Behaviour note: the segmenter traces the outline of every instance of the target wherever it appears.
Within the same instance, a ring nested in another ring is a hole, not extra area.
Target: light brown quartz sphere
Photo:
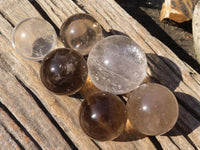
[[[128,100],[127,105],[128,116],[131,123],[135,129],[144,134],[152,136],[156,135],[160,135],[165,133],[169,131],[175,124],[177,120],[179,110],[177,101],[173,93],[167,88],[161,85],[153,83],[149,83],[151,84],[144,84],[139,87],[132,92]]]
[[[62,41],[64,45],[78,51],[79,52],[83,55],[87,55],[96,42],[100,40],[102,37],[102,30],[100,24],[91,16],[87,14],[81,13],[77,14],[76,14],[70,17],[65,21],[61,27],[60,32],[60,36]]]

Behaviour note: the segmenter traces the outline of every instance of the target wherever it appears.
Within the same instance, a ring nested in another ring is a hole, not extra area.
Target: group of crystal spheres
[[[12,35],[13,45],[17,52],[25,58],[38,61],[42,60],[40,72],[41,80],[45,87],[54,93],[72,95],[79,91],[85,83],[89,75],[92,83],[103,92],[97,92],[85,98],[80,108],[79,119],[80,125],[85,133],[90,137],[96,140],[103,141],[112,140],[118,137],[124,129],[128,118],[132,124],[133,128],[144,134],[152,136],[166,133],[173,127],[177,120],[178,116],[178,104],[175,97],[171,91],[165,87],[161,85],[153,83],[140,85],[146,76],[147,64],[147,60],[144,52],[138,44],[128,37],[120,35],[115,35],[103,38],[102,29],[99,23],[91,15],[80,13],[82,14],[76,14],[68,18],[63,24],[60,31],[60,36],[62,41],[66,48],[61,48],[52,50],[56,44],[57,38],[54,28],[45,20],[37,18],[30,18],[23,21],[16,26]],[[116,94],[123,94],[131,92],[126,105]],[[87,63],[82,55],[88,55]]]

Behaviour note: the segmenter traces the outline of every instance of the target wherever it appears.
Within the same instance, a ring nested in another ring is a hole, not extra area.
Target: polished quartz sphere
[[[118,137],[125,127],[127,119],[127,113],[125,105],[121,100],[120,98],[110,93],[106,92],[100,92],[92,95],[88,98],[82,102],[79,113],[79,117],[80,125],[84,132],[90,137],[96,140],[101,141],[105,141],[112,140]]]
[[[167,88],[161,85],[153,83],[149,83],[151,84],[146,84],[142,85],[133,91],[130,96],[127,102],[127,106],[128,116],[130,121],[135,129],[144,134],[152,136],[159,135],[163,134],[169,131],[175,124],[177,120],[179,112],[178,104],[176,99],[173,93]]]
[[[63,94],[71,95],[75,93],[80,90],[83,85],[86,81],[88,73],[87,66],[86,62],[82,55],[77,52],[73,50],[64,48],[60,48],[55,50],[51,52],[46,56],[42,62],[40,70],[40,75],[42,82],[45,86],[48,89],[53,92]]]
[[[53,49],[57,41],[57,36],[55,31],[51,24],[46,21],[42,19],[36,18],[29,18],[25,20],[24,20],[17,25],[14,29],[12,35],[12,44],[16,51],[22,56],[27,59],[32,60],[38,61],[43,59],[45,55]]]
[[[146,57],[144,51],[131,39],[125,36],[119,35],[114,35],[103,39],[96,44],[92,49],[89,54],[88,60],[87,62],[88,66],[89,76],[94,85],[101,90],[109,92],[116,94],[122,94],[130,92],[134,89],[142,82],[146,75],[147,63]]]
[[[87,55],[96,42],[100,40],[102,37],[102,31],[101,27],[97,21],[91,16],[87,14],[81,13],[77,14],[76,14],[68,18],[63,24],[60,30],[60,36],[62,41],[66,47],[69,47],[80,52],[83,55]]]

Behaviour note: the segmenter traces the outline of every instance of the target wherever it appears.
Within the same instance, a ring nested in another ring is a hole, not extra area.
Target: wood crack
[[[163,150],[162,146],[161,145],[158,140],[157,140],[155,136],[150,136],[149,138],[156,148],[158,150]]]
[[[53,7],[50,6],[48,2],[46,2],[47,6],[49,6],[54,14],[56,14],[56,15],[59,19],[62,23],[62,20],[59,14],[57,13],[56,12]],[[59,9],[56,4],[52,1],[51,1],[55,7]],[[43,11],[44,11],[44,10],[43,9]]]
[[[72,0],[80,9],[87,13],[89,12],[86,10],[82,4],[81,4],[76,0]]]
[[[75,145],[63,130],[56,121],[53,117],[47,110],[38,98],[29,88],[25,86],[21,80],[15,76],[17,80],[25,89],[33,98],[42,111],[43,111],[52,123],[60,133],[64,139],[69,145],[73,150],[78,150],[78,149]]]
[[[19,147],[21,150],[25,150],[25,149],[21,143],[10,133],[4,125],[0,123],[4,129],[10,136],[15,142]]]
[[[41,146],[37,143],[37,142],[29,133],[23,126],[14,116],[8,109],[5,105],[0,102],[0,106],[8,115],[20,128],[25,134],[26,135],[27,135],[39,150],[42,150]]]
[[[175,92],[175,94],[179,104],[183,106],[193,117],[199,121],[200,121],[200,118],[199,113],[194,110],[193,109],[192,107],[188,107],[187,103],[183,102],[185,101],[180,100],[179,96],[177,96],[179,93],[177,95]],[[197,101],[198,104],[198,101],[196,100],[195,101]],[[191,100],[191,99],[190,98],[190,100]],[[194,101],[194,100],[193,100],[193,101]]]
[[[39,13],[42,17],[50,23],[54,28],[57,34],[58,35],[59,35],[59,31],[60,32],[58,27],[56,25],[50,18],[47,14],[38,3],[34,0],[29,0],[29,1]]]
[[[4,18],[5,18],[6,21],[13,27],[14,27],[14,24],[3,14],[0,10],[0,15]]]
[[[97,141],[91,140],[97,147],[99,150],[103,150],[102,149],[96,142]]]
[[[177,144],[170,138],[172,137],[168,137],[171,142],[177,147],[177,149],[181,150]]]
[[[182,134],[185,138],[192,146],[195,150],[199,150],[198,149],[193,142],[188,136],[185,130],[177,124],[176,123],[177,128]]]

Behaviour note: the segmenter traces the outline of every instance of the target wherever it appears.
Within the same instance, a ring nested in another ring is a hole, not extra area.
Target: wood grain
[[[9,68],[5,62],[4,63],[2,59],[0,59],[1,64],[0,69],[1,76],[0,81],[0,100],[10,111],[11,109],[13,114],[17,119],[32,136],[35,140],[40,145],[42,149],[64,148],[66,148],[70,149],[70,148],[66,141],[64,140],[59,132],[49,119],[44,113],[38,106],[38,105],[35,101],[23,87],[22,87],[14,76],[8,72],[3,69],[8,68]],[[0,38],[1,40],[1,35]],[[1,50],[1,45],[0,48]]]
[[[9,134],[1,124],[0,125],[0,146],[1,144],[0,150],[8,150],[12,149],[16,150],[20,150],[20,148],[15,142]]]
[[[88,0],[77,0],[76,2],[88,12],[93,15],[104,28],[106,31],[110,31],[112,29],[125,33],[132,38],[138,42],[140,46],[142,46],[147,54],[149,65],[148,74],[168,87],[173,91],[177,92],[176,95],[180,100],[180,102],[184,104],[189,108],[193,109],[196,114],[200,114],[199,92],[200,88],[200,78],[199,74],[186,64],[179,59],[177,57],[173,52],[162,43],[153,37],[136,21],[132,18],[113,1],[104,1],[100,3],[94,0],[86,1]],[[182,136],[179,140],[177,145],[181,146],[187,140]],[[164,146],[170,144],[169,138],[166,143],[164,139],[159,142]],[[37,0],[44,9],[46,5],[40,1],[42,0]],[[50,15],[51,9],[46,9],[46,13]],[[57,20],[52,17],[50,16],[53,21]],[[197,133],[200,131],[196,130],[192,131]],[[192,147],[188,142],[188,147],[192,148]],[[184,112],[188,113],[185,109]],[[57,2],[57,6],[60,4]],[[58,26],[62,26],[59,23]],[[184,117],[180,119],[184,119]]]
[[[35,144],[31,139],[29,136],[27,136],[25,132],[17,125],[15,121],[11,118],[10,117],[5,110],[4,111],[2,107],[0,109],[0,122],[1,128],[5,130],[6,132],[14,137],[17,142],[16,144],[18,143],[19,146],[25,149],[29,149],[30,150],[34,149],[38,149],[38,148]],[[7,148],[4,146],[2,146],[1,142],[0,144],[2,149]],[[0,141],[5,142],[5,138],[1,139]],[[0,132],[2,134],[3,136],[3,132]]]
[[[29,61],[22,58],[15,52],[11,45],[10,36],[13,28],[12,25],[15,25],[25,18],[33,16],[42,17],[28,0],[11,0],[9,1],[0,1],[0,7],[1,15],[0,20],[1,24],[0,33],[0,46],[1,60],[5,63],[7,67],[3,67],[4,69],[2,76],[8,80],[10,79],[10,87],[14,87],[12,91],[17,98],[15,98],[19,103],[12,101],[10,97],[8,101],[4,100],[13,93],[8,93],[9,90],[5,90],[6,81],[2,81],[2,85],[1,90],[4,98],[0,99],[3,104],[8,108],[42,147],[47,148],[51,144],[52,147],[57,145],[58,139],[62,141],[62,136],[55,139],[47,135],[47,131],[43,127],[54,128],[52,123],[47,124],[47,119],[44,123],[39,121],[46,117],[44,113],[37,107],[34,101],[19,84],[14,77],[15,76],[21,80],[25,86],[33,92],[62,129],[79,149],[103,149],[107,150],[120,149],[124,150],[129,149],[157,149],[148,137],[135,137],[131,130],[119,141],[99,142],[94,142],[87,137],[80,128],[78,120],[78,111],[80,104],[80,100],[71,97],[55,95],[47,90],[42,84],[39,78],[39,71],[40,63]],[[93,0],[77,0],[78,7],[75,3],[70,0],[61,1],[51,0],[37,0],[37,2],[54,23],[59,28],[66,18],[75,13],[84,11],[79,8],[81,6],[85,10],[94,16],[106,31],[115,30],[125,33],[137,42],[144,49],[147,54],[148,62],[149,66],[148,71],[148,75],[174,91],[180,102],[187,109],[181,109],[180,116],[178,124],[182,129],[176,128],[171,131],[177,134],[172,135],[158,136],[157,139],[160,142],[163,149],[169,149],[170,147],[174,149],[179,149],[184,147],[188,147],[188,149],[199,148],[198,139],[200,134],[199,127],[199,122],[194,116],[200,115],[200,105],[199,101],[200,97],[200,75],[179,59],[172,51],[159,41],[153,37],[135,20],[130,16],[119,6],[112,0],[97,1]],[[34,119],[44,130],[36,128],[35,126],[31,128],[31,124]],[[44,134],[46,138],[41,140],[39,134],[40,132]],[[43,115],[32,115],[31,119],[27,113],[34,113]],[[193,117],[188,111],[193,110],[194,114]],[[30,106],[34,107],[37,110],[31,110]],[[51,139],[50,144],[44,143]],[[54,133],[54,136],[59,136],[59,133]],[[16,86],[20,88],[16,91]],[[185,115],[190,116],[185,119]],[[61,143],[60,147],[65,147]],[[22,114],[20,110],[25,113]]]
[[[12,0],[14,1],[1,1],[0,9],[5,18],[1,18],[3,21],[5,26],[1,26],[0,32],[5,34],[0,36],[0,47],[2,55],[2,59],[5,59],[6,63],[10,65],[10,69],[12,73],[20,79],[28,87],[34,92],[52,115],[64,130],[70,137],[74,141],[78,148],[82,149],[86,149],[90,148],[96,150],[94,149],[98,149],[96,145],[81,131],[78,120],[78,109],[81,103],[73,98],[70,98],[66,96],[56,96],[49,92],[42,84],[39,77],[39,70],[40,64],[36,62],[28,61],[20,57],[14,50],[11,45],[9,34],[10,36],[12,30],[6,30],[8,28],[12,28],[11,25],[4,19],[6,18],[13,24],[15,25],[25,18],[30,17],[40,17],[39,13],[35,9],[27,0],[18,1]],[[18,120],[25,126],[25,125],[19,118],[21,113],[15,113],[15,108],[10,108],[15,115]],[[10,10],[19,10],[13,14]],[[24,11],[24,7],[26,7],[29,11]],[[26,111],[30,111],[25,106]],[[8,107],[9,109],[9,105],[4,103]],[[59,140],[55,140],[55,142],[59,142]],[[45,142],[42,139],[41,142]],[[25,117],[23,120],[26,121]],[[9,31],[5,33],[4,31]],[[21,18],[18,16],[22,16]],[[62,138],[59,139],[62,140]],[[34,118],[37,119],[39,118]]]
[[[8,40],[7,40],[2,37],[1,49],[5,52],[6,57],[13,59],[6,59],[7,64],[12,64],[12,68],[14,69],[14,74],[29,88],[35,93],[47,109],[53,116],[66,133],[69,136],[79,149],[99,149],[83,132],[80,128],[78,120],[78,110],[81,102],[74,99],[66,96],[56,96],[49,92],[41,83],[39,76],[39,64],[37,63],[28,61],[21,58],[15,52],[12,48]],[[137,142],[110,142],[102,144],[102,149],[115,149],[120,148],[125,149],[126,145],[130,148],[139,148],[146,147],[146,149],[155,149],[155,148],[151,141],[147,138],[140,140]],[[15,5],[7,6],[6,9],[2,8],[1,10],[5,15],[7,19],[8,17],[10,22],[15,25],[22,20],[16,20],[19,19],[15,17],[16,13],[13,18],[11,13],[10,15],[10,9],[14,9],[15,7],[23,9],[23,6],[19,6],[17,2]],[[34,14],[34,9],[26,3],[26,7],[28,7],[32,10],[26,12],[27,17],[29,17],[29,13]],[[20,10],[17,15],[20,16]],[[22,16],[25,16],[24,11]],[[0,29],[3,30],[3,28]],[[37,12],[36,15],[37,17]]]

